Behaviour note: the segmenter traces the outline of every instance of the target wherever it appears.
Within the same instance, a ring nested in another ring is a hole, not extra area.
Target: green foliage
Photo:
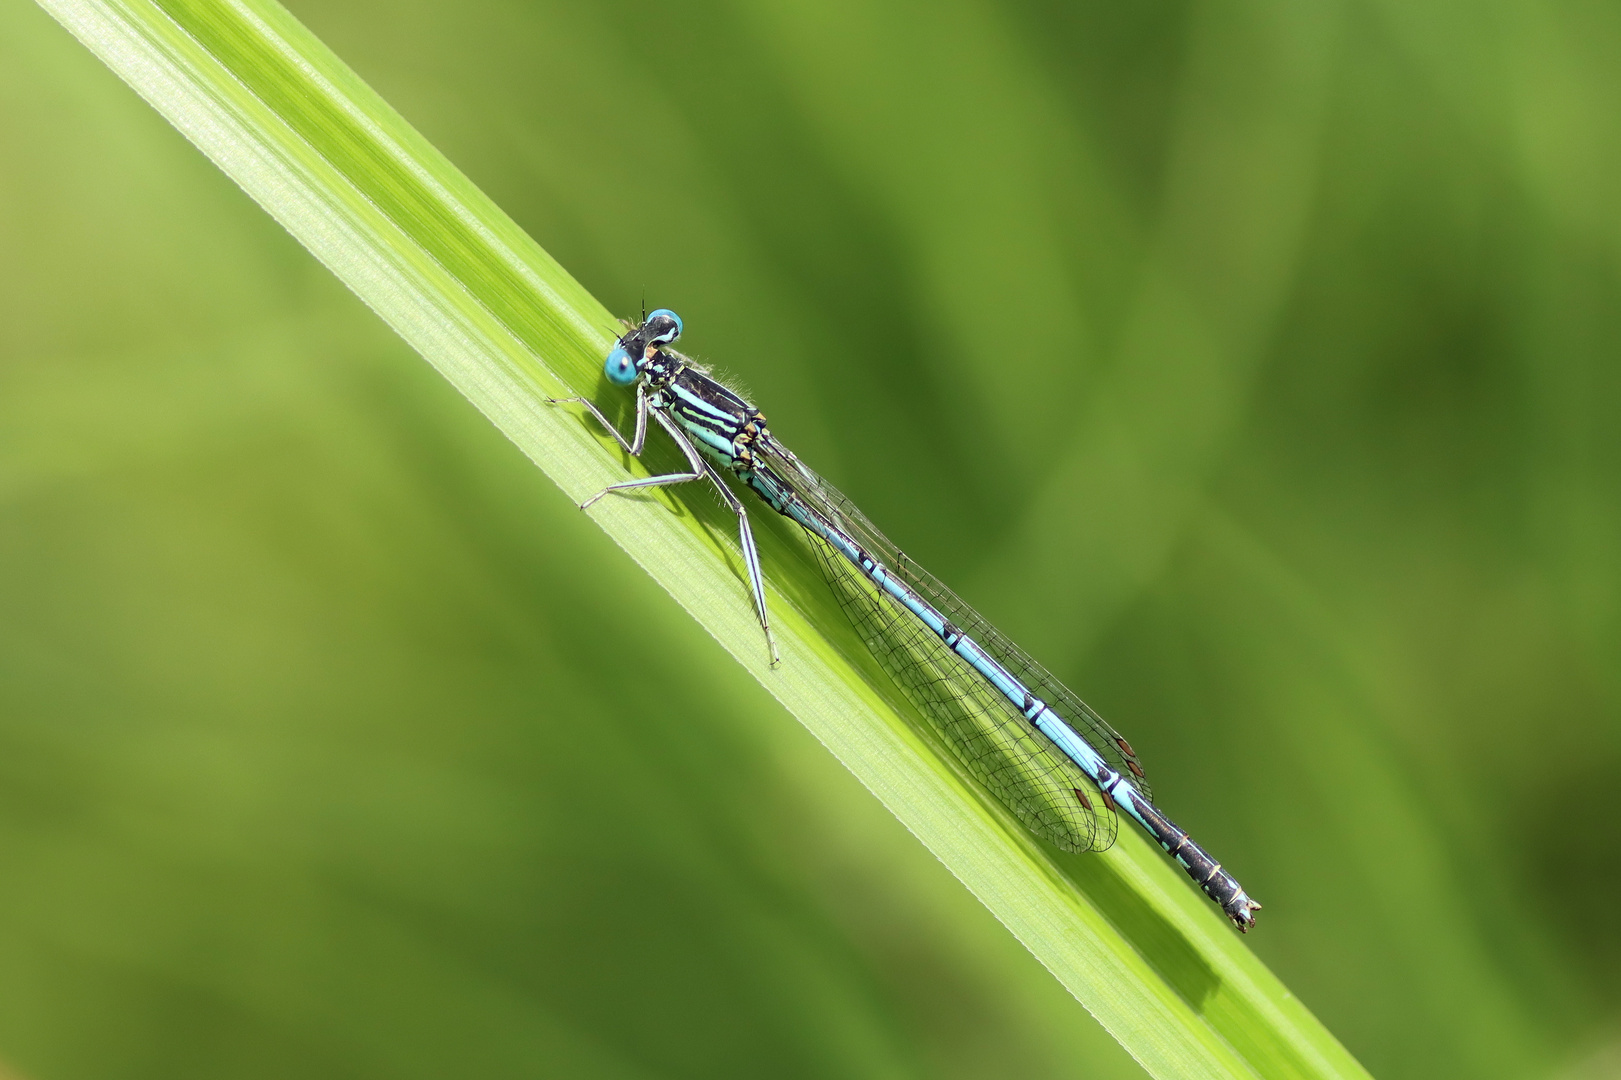
[[[1616,1005],[1613,887],[1557,813],[1614,821],[1618,529],[1609,109],[1616,29],[1589,8],[954,5],[435,5],[297,7],[313,28],[597,295],[628,314],[646,297],[687,317],[690,343],[747,382],[783,436],[1133,737],[1166,804],[1268,904],[1253,945],[1381,1076],[1523,1075],[1599,1025]],[[543,1059],[559,1073],[1090,1075],[1130,1066],[697,631],[295,249],[34,11],[12,11],[1,39],[7,200],[1,446],[6,479],[1,846],[8,883],[0,1047],[37,1075],[529,1073]],[[1137,847],[1072,862],[1008,848],[1010,874],[1047,864],[1088,898],[1067,917],[1135,944],[1142,990],[1261,1061],[1246,959],[1169,869]],[[498,323],[447,294],[441,320],[488,344],[509,333],[583,388],[610,320],[579,293],[530,306],[537,280],[510,279],[357,131],[294,90],[280,105],[309,119],[323,162],[368,173],[370,200],[330,201],[348,221],[402,222],[431,257],[391,267],[399,278],[472,277]],[[697,615],[749,666],[760,666],[718,517],[697,503],[607,508],[605,522],[660,574],[682,559]],[[556,425],[580,492],[620,465],[579,427]],[[784,592],[822,626],[785,536],[767,553]],[[858,726],[881,700],[816,714],[909,753],[904,729]],[[938,793],[979,829],[959,851],[994,849],[996,829],[942,776]],[[205,33],[215,8],[173,4],[220,56],[253,45]],[[1030,889],[985,898],[1005,920]],[[519,347],[505,372],[539,381]]]

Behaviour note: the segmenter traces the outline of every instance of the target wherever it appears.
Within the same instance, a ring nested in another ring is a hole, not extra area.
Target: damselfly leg
[[[736,495],[703,459],[686,434],[660,409],[652,413],[686,456],[690,471],[666,474],[612,484],[580,503],[581,510],[587,509],[608,494],[682,484],[705,478],[710,480],[724,503],[737,517],[741,549],[751,594],[773,667],[781,662],[770,626],[761,566],[746,507]],[[638,383],[635,435],[629,442],[592,402],[581,397],[546,399],[548,404],[580,403],[613,436],[620,446],[633,456],[639,458],[645,445],[646,427],[649,410],[645,386]]]

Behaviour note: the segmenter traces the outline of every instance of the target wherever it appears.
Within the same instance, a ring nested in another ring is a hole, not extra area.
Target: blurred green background
[[[1621,1076],[1621,872],[1611,846],[1621,795],[1621,12],[1598,3],[900,2],[577,3],[297,0],[292,9],[614,310],[670,305],[687,319],[685,344],[751,389],[782,437],[1131,736],[1165,804],[1267,904],[1253,947],[1379,1077]],[[0,18],[0,1057],[25,1077],[1094,1077],[1142,1075],[1088,1017],[888,815],[527,462],[258,209],[41,11],[10,0]]]

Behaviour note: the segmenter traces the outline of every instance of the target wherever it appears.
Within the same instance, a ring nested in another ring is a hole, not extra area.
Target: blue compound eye
[[[643,327],[649,334],[648,341],[653,344],[668,344],[679,338],[683,328],[681,319],[670,309],[657,309],[648,316]]]
[[[622,345],[616,345],[606,358],[604,370],[609,381],[620,386],[626,386],[634,382],[639,374],[637,364]]]

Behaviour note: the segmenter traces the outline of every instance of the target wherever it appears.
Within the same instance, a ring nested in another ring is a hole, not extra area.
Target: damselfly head
[[[610,382],[620,386],[627,386],[634,383],[660,346],[669,344],[680,336],[682,323],[679,317],[667,309],[659,309],[645,316],[642,323],[620,338],[605,360],[604,372]]]

